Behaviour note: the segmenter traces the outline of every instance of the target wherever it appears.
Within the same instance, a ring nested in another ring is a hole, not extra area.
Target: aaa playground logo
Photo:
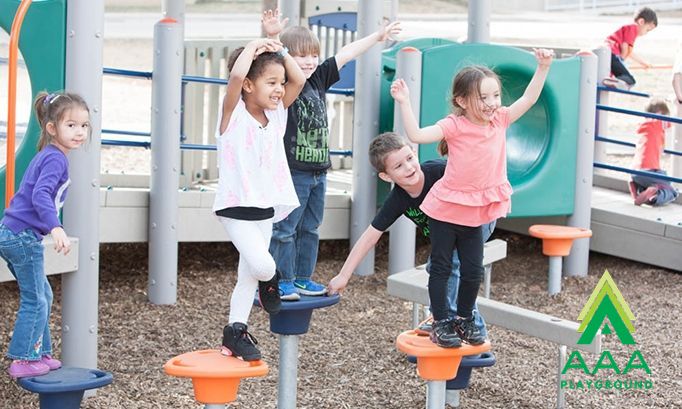
[[[614,334],[625,347],[636,344],[633,335],[635,329],[633,323],[635,317],[608,271],[605,271],[578,317],[581,324],[577,331],[582,334],[576,344],[591,344],[601,328],[601,334],[609,336]],[[640,350],[635,349],[631,354],[629,359],[625,366],[621,369],[609,350],[603,350],[597,362],[591,370],[578,350],[571,353],[562,371],[563,376],[571,369],[573,373],[579,371],[586,375],[592,375],[593,378],[583,380],[577,379],[571,380],[561,379],[561,389],[651,389],[654,385],[650,379],[635,377],[643,371],[650,376],[651,372]]]

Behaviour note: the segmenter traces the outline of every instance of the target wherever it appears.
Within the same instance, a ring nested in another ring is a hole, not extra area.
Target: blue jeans
[[[19,287],[20,295],[20,301],[13,333],[7,356],[12,359],[25,360],[39,360],[43,355],[52,353],[51,337],[49,327],[49,319],[53,298],[52,290],[44,272],[43,245],[32,230],[27,229],[15,234],[3,224],[0,224],[0,255],[7,263],[9,269],[15,278]]]
[[[448,305],[449,311],[448,318],[453,318],[457,316],[457,295],[459,287],[460,275],[460,260],[456,249],[454,249],[452,257],[452,270],[448,284]],[[480,314],[476,305],[473,311],[473,315],[475,323],[483,336],[487,336],[487,331],[485,322],[483,316]],[[496,221],[482,226],[483,242],[486,242],[492,234],[496,225]],[[427,262],[427,272],[430,271],[431,264],[430,259]]]
[[[669,181],[658,179],[654,177],[647,176],[633,175],[632,178],[633,182],[637,185],[639,191],[651,186],[656,186],[658,190],[655,202],[652,204],[655,206],[660,206],[675,200],[678,197],[679,193],[672,185]],[[643,169],[646,171],[656,173],[663,175],[667,175],[666,171],[659,169]]]
[[[277,269],[280,273],[280,281],[291,282],[295,279],[300,280],[310,279],[314,271],[317,260],[319,240],[318,230],[323,218],[326,187],[327,186],[326,171],[303,171],[291,169],[291,175],[300,205],[283,220],[274,225],[269,250],[275,261]]]

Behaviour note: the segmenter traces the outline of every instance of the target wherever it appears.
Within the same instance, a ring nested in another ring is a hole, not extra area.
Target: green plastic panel
[[[34,0],[24,19],[19,40],[19,47],[29,73],[33,97],[42,90],[53,91],[64,89],[65,69],[65,46],[66,0]],[[17,189],[25,171],[36,152],[36,145],[39,133],[39,126],[32,112],[27,129],[26,134],[16,152],[16,178],[15,185]],[[9,34],[16,10],[21,2],[17,0],[0,0],[0,27]],[[4,165],[0,172],[0,205],[4,212],[6,175]]]
[[[538,103],[507,130],[507,142],[508,177],[514,189],[511,217],[566,215],[573,214],[575,183],[576,157],[578,131],[580,58],[554,60]],[[420,126],[432,125],[452,111],[449,100],[453,77],[462,67],[478,64],[490,67],[500,76],[503,87],[503,105],[508,105],[522,95],[536,68],[536,60],[531,53],[517,48],[486,44],[464,44],[453,43],[422,48],[422,82]],[[382,81],[382,122],[387,130],[392,128],[393,102],[387,89]],[[438,157],[435,144],[420,146],[420,162]],[[383,65],[387,65],[386,56]],[[390,126],[387,118],[390,114]]]

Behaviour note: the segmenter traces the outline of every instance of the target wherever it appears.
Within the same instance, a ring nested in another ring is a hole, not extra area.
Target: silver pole
[[[548,291],[550,295],[558,294],[561,290],[562,262],[562,256],[549,256]]]
[[[178,21],[182,25],[184,26],[185,18],[185,0],[162,0],[162,13],[164,17],[172,18]]]
[[[277,409],[296,409],[298,352],[299,335],[279,335],[280,360],[279,371]]]
[[[611,67],[611,52],[608,47],[603,46],[593,50],[597,57],[597,85],[602,85],[603,80],[610,77]],[[608,136],[608,111],[597,111],[597,126],[596,131],[598,135],[604,136]],[[607,162],[606,150],[607,144],[604,142],[595,142],[594,155],[594,161],[605,163]],[[601,105],[609,105],[609,91],[598,91],[598,100]],[[602,172],[602,169],[593,169],[597,172]]]
[[[446,391],[446,381],[427,381],[427,390],[426,409],[443,409],[445,405]]]
[[[581,60],[580,88],[579,107],[577,156],[574,207],[573,214],[568,217],[567,226],[590,228],[591,222],[591,202],[593,179],[595,117],[596,113],[596,96],[595,89],[597,82],[597,72],[598,64],[597,57],[591,53],[580,54]],[[576,276],[587,277],[588,267],[590,244],[590,238],[575,240],[570,254],[565,259],[563,271],[566,276]]]
[[[183,56],[182,25],[172,18],[165,18],[154,25],[154,60],[153,64],[151,138],[152,143],[149,212],[149,277],[148,290],[150,303],[158,304],[175,304],[176,298],[178,244],[177,232],[180,145],[181,80],[183,65]]]
[[[564,392],[561,386],[562,375],[562,371],[566,363],[567,347],[564,345],[560,345],[558,349],[559,353],[558,356],[559,366],[558,364],[557,383],[557,409],[565,409],[565,397]]]
[[[289,18],[289,23],[286,25],[289,27],[294,26],[303,25],[307,27],[307,24],[301,24],[301,0],[278,0],[280,15],[284,18]]]
[[[677,178],[682,177],[682,156],[672,155],[670,166],[670,175]],[[679,152],[682,151],[682,124],[675,124],[675,135],[673,141],[673,149]],[[676,103],[677,107],[677,117],[682,119],[682,105]]]
[[[451,407],[456,408],[460,406],[460,390],[454,389],[452,390],[446,390],[446,403]]]
[[[401,216],[390,229],[389,244],[389,274],[397,273],[414,267],[415,263],[416,233],[416,226],[407,217]],[[410,90],[410,100],[415,116],[419,119],[421,88],[421,52],[413,48],[399,50],[396,59],[396,78],[401,78],[405,80]],[[394,110],[394,131],[406,139],[406,137],[399,105],[395,103]],[[418,149],[418,145],[412,144],[413,148]]]
[[[371,141],[378,133],[378,125],[380,97],[381,48],[377,44],[357,59],[356,70],[355,96],[353,130],[353,174],[350,236],[351,244],[355,244],[371,221],[376,211],[376,173],[369,164],[368,148]],[[382,10],[383,2],[364,0],[360,0],[358,6],[358,38],[362,38],[378,30],[382,22]],[[356,270],[357,275],[369,275],[374,273],[374,250],[371,250]]]
[[[67,18],[65,90],[81,95],[89,105],[92,134],[90,141],[82,148],[70,153],[69,173],[72,181],[63,214],[64,227],[68,234],[79,238],[79,271],[62,275],[62,359],[66,365],[90,368],[97,368],[99,264],[100,155],[102,86],[102,61],[104,14],[104,0],[69,0]]]
[[[469,2],[468,15],[468,34],[466,43],[490,43],[490,26],[491,4],[491,0],[479,0]]]
[[[223,404],[206,404],[204,407],[204,409],[226,409],[227,407],[227,405]]]

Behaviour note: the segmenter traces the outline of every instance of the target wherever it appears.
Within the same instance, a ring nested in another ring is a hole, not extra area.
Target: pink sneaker
[[[11,364],[8,369],[8,373],[14,379],[27,377],[44,375],[49,373],[50,369],[48,366],[40,361],[15,360]]]
[[[656,186],[650,186],[636,196],[634,204],[638,206],[643,204],[652,202],[656,197],[658,190]]]
[[[62,364],[60,360],[54,359],[50,354],[46,354],[41,357],[40,363],[41,362],[48,366],[50,370],[55,370],[61,368]]]

